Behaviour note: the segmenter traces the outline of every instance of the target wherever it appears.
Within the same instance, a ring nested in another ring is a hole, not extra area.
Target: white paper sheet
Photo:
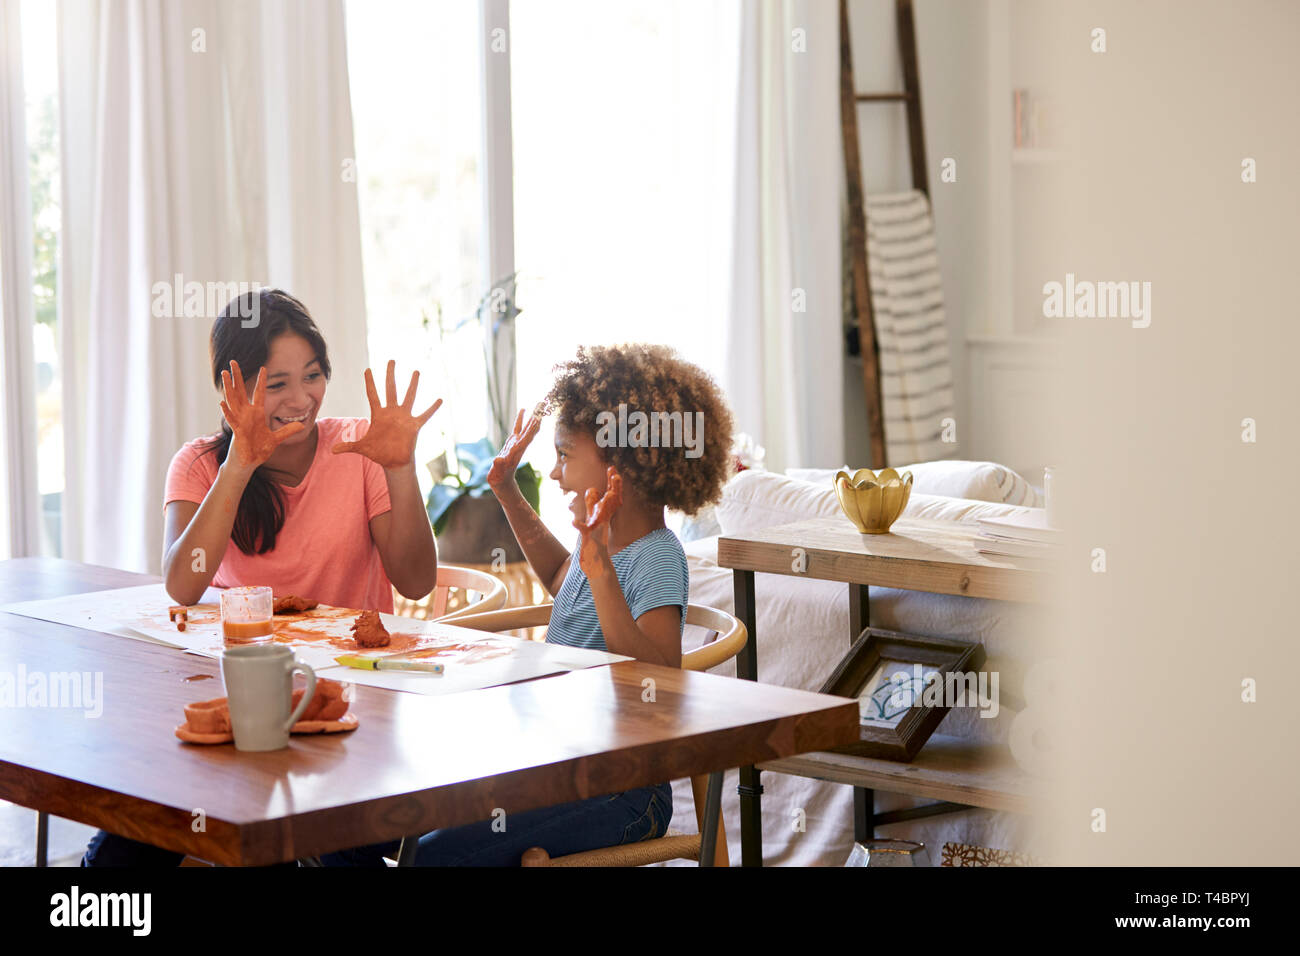
[[[275,616],[275,641],[291,647],[299,659],[331,679],[425,694],[454,693],[631,659],[625,656],[520,639],[383,613],[381,619],[393,638],[389,648],[370,650],[356,647],[350,629],[358,611],[324,606],[313,611]],[[220,623],[219,589],[209,588],[200,603],[189,607],[186,631],[179,631],[168,618],[168,608],[175,605],[160,583],[0,606],[1,611],[160,644],[212,658],[219,658],[225,646]],[[403,656],[444,663],[444,673],[377,671],[340,666],[335,659],[344,654]]]

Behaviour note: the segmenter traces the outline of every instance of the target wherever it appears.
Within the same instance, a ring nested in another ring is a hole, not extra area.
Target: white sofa
[[[1036,634],[1043,635],[1041,611],[1028,605],[882,588],[869,589],[870,625],[907,632],[981,641],[986,650],[986,670],[999,670],[1001,707],[997,718],[981,718],[977,708],[953,708],[935,733],[1005,744],[1015,707],[1022,706],[1020,684]],[[757,573],[755,581],[758,681],[817,691],[850,645],[847,584]],[[843,865],[852,847],[853,788],[789,775],[762,774],[763,847],[765,865]],[[1014,472],[992,463],[944,461],[911,466],[915,485],[905,515],[970,523],[983,516],[1026,514],[1028,505],[1039,505],[1039,493]],[[819,479],[815,482],[764,471],[743,471],[730,481],[713,517],[719,534],[737,534],[811,517],[841,515],[830,481],[834,471],[804,471],[795,474]],[[936,866],[945,840],[1032,853],[1027,820],[1019,814],[970,809],[878,827],[875,835],[924,841]],[[733,611],[733,574],[716,564],[718,533],[684,542],[690,567],[690,601]],[[725,778],[722,805],[733,866],[740,863],[738,776],[733,770]],[[696,831],[689,783],[674,782],[674,827],[684,832]],[[934,802],[876,791],[876,812]],[[684,647],[697,646],[705,636],[688,628]],[[734,661],[719,666],[714,673],[735,676]],[[805,830],[797,831],[794,823],[797,809],[804,812]],[[967,497],[933,494],[935,490],[964,492]]]

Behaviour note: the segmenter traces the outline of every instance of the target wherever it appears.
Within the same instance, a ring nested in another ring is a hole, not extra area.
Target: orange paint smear
[[[459,663],[474,663],[510,655],[510,649],[488,645],[458,644],[452,644],[416,650],[406,655],[413,659],[422,659],[438,657],[460,657]]]
[[[196,674],[182,678],[186,682],[193,682],[210,679],[214,679],[213,675],[207,674]]]
[[[383,647],[384,651],[399,652],[404,651],[418,646],[421,641],[421,637],[415,634],[392,632],[389,636],[389,643]],[[352,651],[370,649],[358,646],[354,638],[330,638],[331,645],[339,649]]]
[[[301,622],[317,620],[324,621],[337,620],[355,617],[357,612],[344,608],[318,608],[308,611],[276,614],[277,623],[296,624]]]
[[[281,624],[277,621],[273,641],[286,644],[298,641],[317,641],[330,639],[331,635],[325,632],[297,626],[292,624]]]

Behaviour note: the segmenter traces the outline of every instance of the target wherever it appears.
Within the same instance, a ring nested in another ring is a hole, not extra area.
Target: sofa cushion
[[[832,516],[841,512],[831,483],[816,484],[791,478],[773,472],[746,470],[735,475],[724,487],[722,498],[716,508],[716,516],[720,532],[725,535],[740,534],[811,517]]]
[[[715,511],[720,534],[738,535],[809,518],[843,516],[830,480],[830,471],[825,482],[814,483],[766,471],[744,471],[733,477],[724,488],[722,499]],[[1025,515],[1029,508],[918,492],[914,487],[903,516],[972,522],[982,517]]]
[[[1042,507],[1041,497],[1025,478],[1006,466],[986,461],[938,460],[897,467],[897,472],[911,471],[913,475],[913,492],[944,496],[1035,507]],[[787,476],[809,482],[830,484],[837,469],[790,468],[785,471]]]

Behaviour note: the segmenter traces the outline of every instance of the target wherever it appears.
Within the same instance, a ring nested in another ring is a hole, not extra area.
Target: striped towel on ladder
[[[878,345],[886,453],[888,463],[932,460],[954,456],[958,443],[941,441],[945,418],[956,419],[953,381],[933,219],[926,196],[918,191],[866,196],[867,253],[876,337]]]

